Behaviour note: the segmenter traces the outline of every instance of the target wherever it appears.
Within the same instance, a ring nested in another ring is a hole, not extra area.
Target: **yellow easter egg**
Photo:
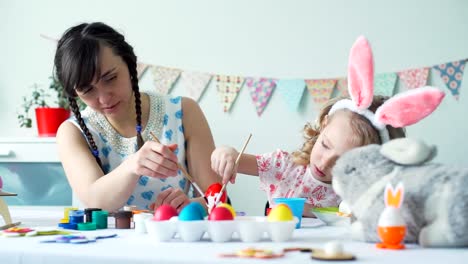
[[[223,207],[228,209],[231,213],[233,217],[236,217],[236,213],[232,206],[226,203],[221,203],[216,206],[217,207]]]
[[[269,221],[289,221],[293,220],[293,214],[291,210],[288,205],[284,204],[279,204],[273,208],[269,213],[267,219]]]

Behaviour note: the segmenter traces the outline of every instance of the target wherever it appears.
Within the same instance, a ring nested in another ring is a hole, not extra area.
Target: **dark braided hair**
[[[109,26],[100,22],[95,23],[85,23],[72,27],[65,32],[58,43],[54,61],[55,67],[55,76],[63,86],[71,108],[80,126],[86,137],[92,152],[100,166],[102,165],[97,147],[93,138],[81,116],[80,110],[76,101],[77,94],[76,90],[91,84],[95,76],[100,76],[101,73],[99,57],[101,46],[110,47],[116,56],[120,56],[127,65],[135,98],[137,142],[138,150],[144,143],[141,133],[142,129],[141,120],[141,101],[138,83],[137,68],[137,58],[133,51],[133,47],[126,42],[124,36]]]

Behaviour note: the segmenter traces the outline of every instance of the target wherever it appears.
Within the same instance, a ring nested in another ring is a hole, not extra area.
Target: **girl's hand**
[[[306,203],[304,204],[303,217],[307,217],[316,218],[316,217],[312,211],[312,210],[314,207],[314,206],[308,203]]]
[[[237,150],[231,147],[223,146],[224,147],[219,147],[214,150],[211,156],[211,166],[212,170],[222,177],[222,183],[225,184],[230,180],[231,183],[235,183],[235,180],[237,172],[237,167],[235,164],[238,154]]]
[[[150,209],[155,210],[160,206],[164,204],[169,205],[177,210],[178,213],[188,204],[190,203],[190,200],[182,190],[178,188],[169,188],[163,191],[158,195],[154,204],[150,205]]]
[[[132,173],[139,176],[143,175],[160,178],[165,178],[177,175],[178,168],[177,165],[177,157],[174,153],[174,150],[177,149],[177,144],[172,144],[167,146],[153,141],[147,141],[138,151],[129,157],[126,161]]]

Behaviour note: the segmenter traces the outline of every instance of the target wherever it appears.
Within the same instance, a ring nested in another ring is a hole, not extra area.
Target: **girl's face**
[[[103,46],[101,48],[99,57],[101,74],[95,77],[92,83],[88,86],[77,89],[77,94],[84,103],[96,111],[107,116],[118,116],[126,113],[128,114],[132,106],[133,93],[128,68],[126,64],[120,56],[116,56],[109,47]]]
[[[344,111],[338,111],[333,114],[333,118],[327,118],[324,127],[312,149],[310,157],[310,168],[313,176],[318,180],[325,182],[331,182],[332,179],[331,170],[337,160],[342,154],[351,149],[360,146],[358,141],[355,136],[350,123],[351,114]]]

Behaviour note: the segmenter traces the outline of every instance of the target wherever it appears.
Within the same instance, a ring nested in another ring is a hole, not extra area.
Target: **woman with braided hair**
[[[191,175],[200,187],[206,190],[208,186],[217,181],[217,177],[210,167],[210,155],[214,148],[214,144],[210,129],[203,113],[196,102],[187,98],[166,96],[149,93],[140,93],[137,74],[137,60],[132,47],[125,41],[124,36],[104,23],[85,23],[69,28],[58,42],[54,63],[56,77],[64,87],[74,115],[61,125],[57,133],[57,140],[59,156],[70,184],[74,192],[85,206],[102,208],[113,211],[127,205],[135,205],[140,208],[153,209],[163,204],[168,204],[179,210],[192,200],[201,200],[192,189],[177,167],[177,161],[186,166]],[[77,104],[77,96],[88,106],[81,112]],[[157,134],[161,144],[151,140],[150,132]]]

